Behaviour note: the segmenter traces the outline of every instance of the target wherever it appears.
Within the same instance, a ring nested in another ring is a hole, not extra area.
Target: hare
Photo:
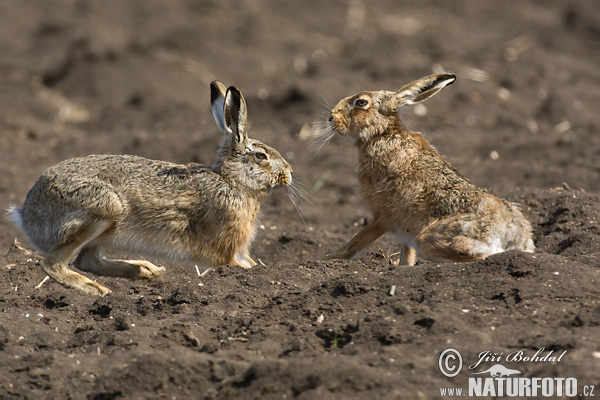
[[[456,76],[451,74],[436,74],[421,78],[404,86],[397,91],[365,91],[343,99],[332,110],[329,119],[329,132],[352,138],[359,154],[358,175],[362,190],[373,215],[373,220],[348,243],[326,258],[333,259],[350,259],[386,232],[394,232],[402,244],[401,265],[415,265],[417,254],[427,260],[439,262],[463,262],[472,261],[512,249],[533,252],[532,228],[516,204],[505,201],[474,185],[458,174],[445,158],[440,155],[420,133],[407,130],[398,113],[401,107],[423,101],[455,81]]]
[[[215,266],[227,264],[250,268],[256,264],[249,255],[249,247],[254,237],[261,201],[273,188],[290,185],[292,181],[292,168],[276,150],[247,136],[247,107],[241,92],[235,87],[226,87],[215,81],[211,85],[211,102],[214,116],[219,126],[227,135],[220,148],[217,162],[209,167],[196,164],[183,165],[126,155],[94,155],[66,160],[46,170],[30,190],[22,207],[13,206],[8,210],[9,215],[39,253],[45,255],[40,266],[50,277],[66,287],[78,289],[88,294],[103,295],[110,293],[109,289],[68,268],[71,259],[77,268],[97,275],[151,280],[163,275],[164,269],[144,260],[122,260],[105,258],[100,253],[102,249],[139,253],[174,260],[182,260]]]

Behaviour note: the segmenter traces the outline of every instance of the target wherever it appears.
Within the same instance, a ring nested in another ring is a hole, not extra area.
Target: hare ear
[[[224,108],[224,120],[226,129],[232,133],[232,147],[237,148],[241,146],[245,146],[247,139],[247,110],[245,101],[240,91],[236,87],[232,86],[227,89],[225,97]]]
[[[387,99],[383,102],[382,107],[384,111],[395,112],[402,106],[421,102],[432,96],[448,85],[453,83],[456,79],[456,75],[452,74],[434,74],[416,80],[407,84],[393,94],[389,95]]]
[[[230,134],[232,132],[228,130],[225,124],[224,113],[225,98],[226,92],[226,87],[221,83],[217,81],[213,81],[210,85],[211,95],[211,103],[212,113],[216,123],[221,131]]]

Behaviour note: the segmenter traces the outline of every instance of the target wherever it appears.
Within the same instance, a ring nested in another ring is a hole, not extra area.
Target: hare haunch
[[[79,289],[89,294],[106,295],[109,289],[69,269],[68,265],[71,260],[77,268],[97,275],[151,280],[161,276],[165,269],[144,260],[119,260],[104,258],[100,253],[102,248],[178,260],[185,260],[215,266],[227,264],[250,268],[256,264],[249,255],[249,247],[255,232],[255,223],[262,199],[275,187],[289,185],[292,181],[292,168],[276,150],[247,136],[247,110],[243,96],[236,87],[225,88],[220,82],[212,82],[211,87],[211,105],[216,122],[226,135],[218,154],[218,162],[209,167],[193,164],[183,165],[124,155],[95,155],[67,160],[45,171],[30,190],[22,207],[10,207],[9,214],[37,251],[44,255],[41,266],[49,276],[66,287]]]
[[[453,74],[437,74],[424,77],[408,84],[397,91],[371,91],[361,92],[340,101],[331,112],[329,120],[329,132],[351,138],[359,152],[358,174],[363,193],[373,214],[373,220],[348,243],[327,258],[350,259],[386,232],[394,232],[402,244],[401,265],[414,265],[417,254],[424,259],[441,262],[448,261],[463,262],[481,259],[493,254],[515,249],[533,253],[532,228],[516,204],[505,201],[475,186],[459,175],[453,168],[428,142],[420,133],[407,130],[397,112],[402,106],[424,101],[457,79]]]

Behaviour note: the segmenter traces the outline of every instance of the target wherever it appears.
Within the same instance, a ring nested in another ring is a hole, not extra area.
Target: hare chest
[[[358,174],[363,194],[375,219],[379,220],[404,243],[413,242],[416,235],[427,225],[427,221],[422,221],[419,203],[424,188],[417,182],[411,169],[416,152],[410,145],[402,144],[405,148],[401,151],[397,147],[401,144],[395,139],[390,142],[382,143],[381,146],[373,145],[361,151]]]

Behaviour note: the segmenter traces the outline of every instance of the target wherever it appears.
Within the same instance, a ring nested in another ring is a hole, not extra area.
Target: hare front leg
[[[161,276],[165,272],[165,267],[159,267],[148,261],[144,260],[129,260],[109,259],[101,256],[99,246],[89,246],[82,249],[74,263],[78,269],[95,274],[95,275],[126,278],[132,280],[153,280]]]
[[[410,246],[406,245],[403,245],[402,248],[400,260],[400,265],[413,266],[415,265],[416,261],[416,254],[415,249]]]
[[[324,260],[341,259],[351,259],[359,252],[371,244],[382,235],[387,232],[387,229],[380,223],[378,219],[375,219],[356,235],[344,246],[333,253],[326,256]]]

